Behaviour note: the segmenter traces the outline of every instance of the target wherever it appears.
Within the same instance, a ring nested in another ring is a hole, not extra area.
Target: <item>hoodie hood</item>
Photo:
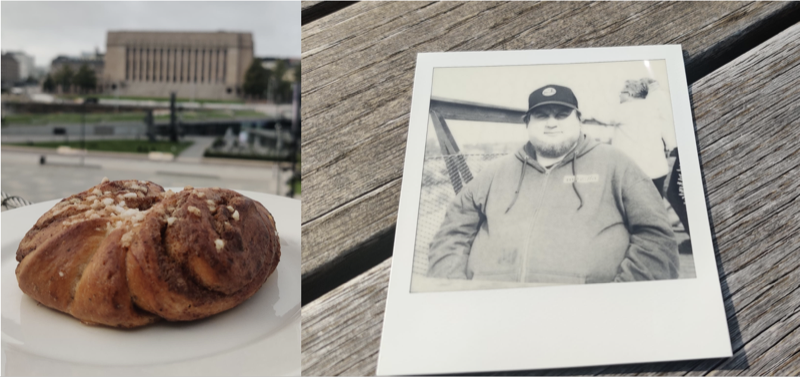
[[[506,210],[506,214],[513,206],[517,200],[526,171],[525,166],[528,165],[542,173],[546,173],[546,169],[536,160],[536,153],[532,144],[528,142],[516,152],[515,156],[521,161],[520,175],[513,199]],[[571,163],[573,176],[577,176],[576,160],[589,152],[599,145],[600,143],[595,140],[591,139],[582,132],[579,135],[576,146],[564,156],[564,158],[553,166],[554,168],[567,163]],[[579,211],[583,205],[583,199],[579,191],[575,181],[573,181],[572,186],[574,191],[581,203],[578,208]]]

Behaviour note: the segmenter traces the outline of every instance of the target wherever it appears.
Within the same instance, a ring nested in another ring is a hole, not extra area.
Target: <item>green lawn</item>
[[[55,97],[67,100],[71,100],[79,98],[84,98],[91,97],[103,99],[117,99],[124,100],[147,101],[161,101],[170,102],[170,97],[153,97],[117,96],[105,94],[89,95],[84,95],[68,94],[66,95],[59,95]],[[221,103],[240,104],[244,104],[245,102],[241,100],[222,100],[202,99],[176,98],[176,102],[185,102],[208,103]]]
[[[61,124],[79,124],[83,122],[81,113],[46,113],[44,114],[10,114],[3,117],[3,124],[8,126]],[[264,114],[256,111],[248,110],[235,110],[231,111],[217,110],[204,110],[200,111],[188,110],[180,111],[178,118],[185,121],[232,119],[263,118],[268,117]],[[87,113],[85,116],[85,121],[87,125],[102,123],[125,122],[144,122],[145,113],[140,111],[138,112],[100,113]],[[164,122],[169,120],[169,114],[163,114],[154,117],[157,122]]]
[[[215,110],[208,110],[206,111],[182,111],[179,116],[183,121],[196,120],[227,119],[267,118],[268,116],[263,113],[250,110],[235,110],[231,111]],[[155,117],[158,120],[169,120],[169,115]]]
[[[36,125],[59,124],[80,124],[82,121],[82,114],[76,113],[48,113],[44,114],[10,114],[3,117],[4,125]],[[104,122],[141,121],[145,118],[142,112],[124,112],[122,113],[92,113],[86,114],[85,120],[86,124],[92,124]]]
[[[193,144],[190,142],[181,142],[175,143],[164,141],[150,142],[146,140],[91,140],[84,143],[87,150],[98,151],[123,152],[133,153],[164,152],[172,153],[176,156]],[[13,143],[9,145],[48,148],[57,148],[61,146],[67,146],[78,149],[83,148],[81,141],[71,141],[67,142],[47,142]]]

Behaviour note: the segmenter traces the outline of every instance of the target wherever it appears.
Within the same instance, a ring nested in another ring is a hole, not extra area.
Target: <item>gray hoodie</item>
[[[443,224],[432,241],[429,253],[429,276],[466,279],[575,284],[602,282],[668,279],[677,278],[679,261],[677,247],[661,197],[646,174],[629,158],[611,146],[601,144],[581,135],[577,146],[561,161],[547,170],[537,162],[532,145],[528,143],[514,155],[500,159],[484,170],[462,189],[448,208]]]

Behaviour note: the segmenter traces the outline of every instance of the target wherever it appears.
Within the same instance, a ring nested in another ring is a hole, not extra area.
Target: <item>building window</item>
[[[130,67],[129,56],[130,49],[126,47],[125,62],[125,79],[128,80],[129,80]]]
[[[212,84],[215,80],[215,79],[213,75],[214,62],[213,55],[213,50],[209,50],[208,53],[208,59],[209,63],[208,68],[208,82]]]
[[[215,61],[216,61],[215,68],[214,77],[215,75],[215,82],[219,83],[220,79],[219,71],[220,65],[220,51],[219,49],[215,50],[216,54]]]
[[[148,50],[152,53],[149,55],[149,59],[148,61],[150,65],[150,70],[149,68],[150,76],[150,81],[153,82],[157,81],[157,49]]]
[[[200,81],[201,83],[204,82],[205,64],[205,50],[201,50],[200,63]]]
[[[144,79],[144,67],[145,63],[144,56],[144,49],[140,48],[139,55],[139,81],[143,81]]]
[[[153,52],[152,63],[152,81],[154,82],[158,82],[159,80],[160,64],[159,53],[159,49],[153,49],[152,52]]]
[[[191,72],[192,62],[192,50],[187,48],[186,53],[186,60],[185,64],[186,66],[185,71],[186,69],[185,76],[185,82],[189,83],[189,82],[193,81],[191,79],[192,70]]]
[[[160,48],[158,53],[159,57],[158,62],[158,81],[164,81],[164,49]]]
[[[165,81],[169,82],[170,80],[170,75],[169,77],[170,71],[170,51],[169,47],[166,51],[165,69],[165,73],[164,77]]]
[[[159,80],[160,63],[159,56],[159,49],[155,49],[151,50],[153,51],[152,66],[152,81],[154,82],[158,82]]]
[[[150,79],[150,68],[151,70],[150,63],[150,50],[148,47],[145,52],[145,81],[149,81]]]
[[[159,49],[153,49],[153,63],[152,68],[153,66],[152,75],[152,81],[154,82],[159,82],[160,64],[159,53]]]
[[[168,73],[167,71],[168,67],[167,61],[168,57],[168,52],[167,50],[167,55],[165,57],[164,50],[162,47],[161,52],[161,66],[160,70],[161,72],[160,81],[165,81]]]
[[[183,82],[184,68],[184,49],[180,49],[180,66],[179,64],[180,69],[179,78],[179,82]]]
[[[131,80],[135,81],[136,77],[136,49],[132,47],[131,52]]]
[[[226,71],[227,65],[227,50],[223,50],[222,62],[223,66],[222,71],[222,80],[225,81],[226,79],[226,75],[227,69]]]
[[[160,61],[159,63],[158,54],[159,56],[158,49],[153,48],[155,49],[152,49],[152,58],[151,81],[153,82],[157,82],[158,80],[158,76]]]
[[[136,66],[137,68],[136,61],[136,51],[135,47],[130,49],[131,57],[130,61],[131,63],[131,69],[130,76],[132,81],[136,81]]]
[[[199,50],[195,49],[195,55],[193,73],[193,80],[196,84],[198,77],[197,79],[198,60],[199,54]]]
[[[213,84],[215,80],[214,75],[213,77],[214,59],[214,50],[209,48],[208,53],[208,63],[207,72],[208,82]]]

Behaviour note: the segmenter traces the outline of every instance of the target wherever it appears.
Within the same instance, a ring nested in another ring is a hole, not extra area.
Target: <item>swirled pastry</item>
[[[88,324],[100,324],[117,327],[138,327],[162,318],[172,321],[193,320],[209,316],[234,307],[253,295],[275,269],[280,259],[280,245],[273,217],[261,204],[232,191],[223,189],[185,189],[179,193],[164,192],[163,188],[151,182],[139,181],[105,181],[99,185],[65,199],[41,217],[21,242],[18,250],[16,275],[22,291],[46,306],[69,314]]]

